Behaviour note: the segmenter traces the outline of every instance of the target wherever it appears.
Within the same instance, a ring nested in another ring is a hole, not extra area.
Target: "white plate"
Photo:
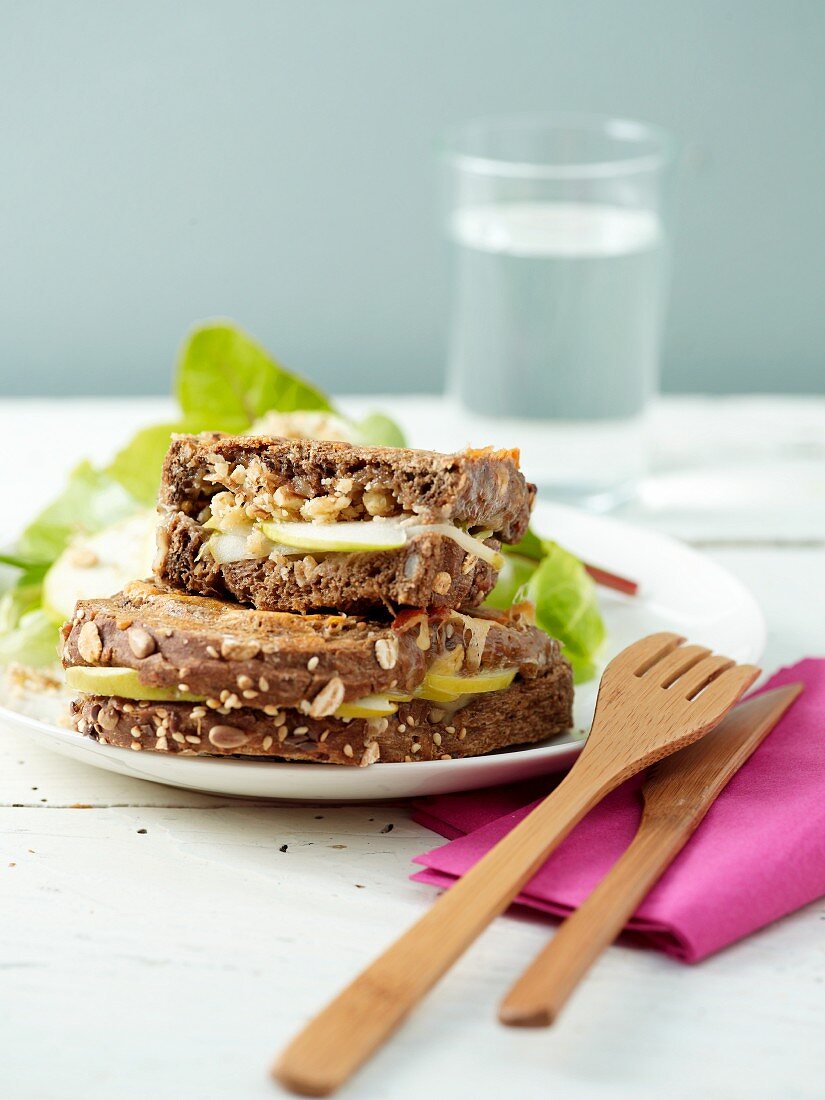
[[[576,689],[575,730],[537,746],[476,758],[401,764],[378,764],[364,769],[306,764],[253,762],[135,752],[98,744],[43,718],[58,705],[52,697],[27,701],[24,714],[14,702],[0,708],[0,719],[8,726],[25,732],[46,747],[101,768],[134,777],[203,792],[260,799],[364,801],[435,794],[501,784],[567,768],[578,753],[592,718],[597,680]],[[750,593],[723,568],[673,539],[623,523],[552,504],[540,504],[534,513],[535,530],[560,542],[589,562],[638,580],[640,595],[630,599],[601,590],[601,603],[608,630],[604,662],[638,637],[659,630],[673,630],[740,661],[759,661],[767,638],[764,617]]]

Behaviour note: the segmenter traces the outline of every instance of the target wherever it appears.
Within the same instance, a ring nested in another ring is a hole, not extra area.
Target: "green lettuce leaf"
[[[0,626],[0,666],[16,663],[38,668],[56,663],[60,628],[43,609],[36,608],[21,616],[16,626],[9,628]]]
[[[537,568],[535,560],[508,552],[504,556],[504,564],[499,572],[496,584],[485,600],[485,604],[505,611],[514,604]]]
[[[83,461],[72,471],[62,492],[26,527],[15,548],[14,555],[33,563],[49,564],[60,554],[75,532],[92,533],[133,513],[137,507],[135,500],[108,472],[94,468],[88,461]]]
[[[175,386],[183,415],[179,421],[150,426],[138,432],[116,455],[105,471],[141,505],[150,506],[155,503],[163,460],[173,433],[215,430],[243,432],[260,416],[272,411],[283,413],[314,411],[335,413],[334,407],[324,394],[276,363],[265,350],[240,329],[228,322],[200,326],[190,336],[179,357]],[[373,413],[353,425],[353,440],[368,445],[405,446],[403,432],[390,418],[380,413]]]
[[[22,580],[16,584],[0,598],[0,631],[16,628],[22,616],[28,612],[39,607],[41,599],[41,587],[39,583]]]
[[[274,409],[283,412],[302,410],[334,411],[328,399],[309,383],[288,371],[270,357],[266,350],[243,331],[230,323],[213,323],[197,328],[184,344],[177,367],[176,394],[184,417],[189,421],[201,423],[203,430],[241,432],[265,412]]]
[[[48,571],[49,563],[44,561],[24,557],[14,553],[0,553],[0,564],[23,572],[23,578],[18,578],[17,583],[39,583]]]
[[[95,469],[89,462],[82,462],[71,473],[62,492],[26,527],[13,551],[0,555],[0,564],[19,571],[0,601],[0,665],[16,662],[36,667],[54,663],[60,626],[42,605],[42,581],[50,566],[76,534],[95,532],[135,512],[138,506],[133,497],[107,471]]]
[[[55,663],[57,659],[57,647],[59,639],[59,625],[40,607],[41,595],[41,585],[23,580],[0,598],[0,667],[15,662],[36,667]]]
[[[564,654],[570,662],[577,683],[591,679],[596,673],[595,659],[605,637],[605,627],[599,611],[595,586],[579,559],[553,542],[540,539],[531,529],[518,544],[503,546],[504,564],[495,587],[485,602],[502,610],[526,597],[536,605],[537,625],[561,642]]]
[[[183,415],[177,422],[154,425],[138,432],[117,454],[106,470],[139,504],[150,506],[155,502],[163,460],[173,433],[211,431],[244,432],[257,419],[268,412],[288,413],[310,411],[335,413],[333,405],[320,391],[276,363],[265,350],[241,330],[229,323],[203,325],[193,332],[184,346],[178,362],[175,386]],[[404,446],[403,435],[391,419],[376,412],[352,427],[355,441],[393,446]]]
[[[543,541],[544,556],[526,584],[526,596],[536,605],[536,618],[539,626],[562,643],[564,653],[573,666],[575,682],[581,682],[595,675],[595,659],[605,639],[605,627],[599,611],[595,586],[579,559],[555,543]]]
[[[515,544],[502,546],[503,553],[517,555],[538,562],[544,557],[545,553],[544,542],[529,528],[525,535],[519,543]]]
[[[353,441],[362,445],[397,447],[406,447],[406,439],[400,427],[389,417],[377,411],[369,414],[360,421],[353,424]]]
[[[173,433],[200,430],[200,428],[189,427],[186,421],[154,425],[138,431],[132,438],[115,456],[105,471],[113,478],[141,505],[152,506],[156,503],[162,466]]]

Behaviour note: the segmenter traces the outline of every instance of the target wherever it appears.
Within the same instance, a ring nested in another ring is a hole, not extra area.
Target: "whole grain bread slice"
[[[421,683],[430,662],[463,646],[461,667],[470,673],[479,669],[516,668],[521,679],[533,678],[561,661],[558,645],[518,610],[491,618],[450,612],[380,620],[344,615],[300,615],[242,608],[231,603],[164,590],[149,582],[136,582],[113,598],[79,601],[74,617],[63,626],[63,665],[117,666],[135,669],[144,683],[158,687],[177,687],[236,708],[292,707],[321,708],[318,698],[341,702],[390,691],[411,692]]]
[[[477,756],[503,748],[541,741],[569,729],[572,721],[572,681],[569,665],[561,660],[532,679],[515,681],[509,689],[481,695],[453,714],[433,703],[417,700],[401,706],[397,714],[381,719],[314,719],[292,709],[271,717],[251,708],[241,708],[226,718],[186,703],[132,703],[116,698],[85,696],[72,704],[72,719],[78,731],[104,744],[133,749],[177,754],[234,756],[356,766]]]
[[[519,452],[484,449],[448,454],[415,449],[359,446],[339,442],[205,433],[174,437],[164,463],[159,500],[160,510],[197,517],[215,493],[225,489],[283,518],[273,497],[279,489],[304,499],[324,499],[333,495],[347,496],[353,509],[366,508],[365,494],[383,494],[390,512],[380,509],[377,514],[415,514],[420,520],[486,528],[504,542],[516,543],[526,532],[535,491],[518,468]]]

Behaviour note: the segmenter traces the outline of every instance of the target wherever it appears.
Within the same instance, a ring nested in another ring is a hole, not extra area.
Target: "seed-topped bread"
[[[220,755],[360,766],[477,756],[508,747],[541,741],[567,730],[571,725],[570,707],[571,693],[569,668],[561,662],[531,680],[517,681],[507,690],[478,696],[459,711],[449,715],[435,703],[417,699],[400,706],[397,713],[378,719],[318,720],[295,711],[282,711],[273,719],[258,710],[243,708],[218,721],[202,708],[183,703],[131,702],[122,699],[85,696],[72,703],[73,720],[79,731],[100,742],[125,748],[189,755]]]
[[[426,522],[445,522],[487,528],[504,542],[517,542],[525,534],[535,491],[520,472],[518,450],[469,449],[455,454],[404,448],[360,446],[342,442],[202,433],[196,436],[176,435],[164,462],[160,499],[161,507],[195,516],[217,491],[228,490],[273,516],[289,511],[291,518],[311,519],[331,515],[352,519],[414,514]]]
[[[339,442],[207,434],[175,437],[165,460],[159,502],[160,522],[155,570],[159,580],[191,593],[232,598],[265,610],[363,612],[375,607],[465,607],[478,605],[493,586],[501,564],[500,543],[518,541],[526,532],[535,491],[518,468],[518,451],[470,450],[451,455],[403,448],[363,447]]]
[[[455,672],[518,668],[521,678],[534,678],[543,667],[558,660],[558,644],[533,625],[524,609],[488,617],[451,612],[404,615],[382,621],[344,615],[299,615],[242,608],[224,602],[163,590],[148,582],[136,582],[114,598],[79,601],[73,619],[63,626],[63,666],[77,666],[129,668],[138,672],[143,683],[152,687],[184,688],[189,693],[218,699],[223,692],[235,694],[249,705],[297,706],[315,698],[334,676],[342,682],[342,702],[390,691],[413,691],[423,680],[429,666],[448,654]]]
[[[569,725],[572,690],[571,671],[556,642],[532,624],[532,608],[526,604],[506,612],[407,611],[383,620],[344,615],[307,615],[259,611],[200,597],[191,597],[140,581],[111,599],[79,601],[73,619],[63,627],[63,659],[69,686],[80,694],[72,710],[79,730],[106,742],[162,751],[224,752],[347,763],[368,763],[375,759],[427,758],[441,744],[454,745],[441,753],[468,755],[549,735]],[[418,725],[426,727],[429,747],[403,736]],[[504,714],[507,728],[495,733],[493,719]],[[346,745],[370,749],[351,756]],[[474,729],[479,737],[461,745]]]

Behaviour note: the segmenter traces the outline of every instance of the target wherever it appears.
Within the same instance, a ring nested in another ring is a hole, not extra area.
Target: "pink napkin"
[[[689,963],[701,959],[825,894],[825,659],[808,659],[776,673],[764,689],[801,681],[806,690],[713,805],[700,827],[628,923],[627,929],[648,944]],[[535,910],[563,917],[581,903],[629,844],[641,817],[641,776],[611,794],[580,823],[523,890],[516,902]],[[468,870],[550,790],[555,781],[544,778],[526,784],[422,800],[414,804],[414,819],[453,840],[416,858],[426,869],[412,876],[415,880],[446,887]]]

